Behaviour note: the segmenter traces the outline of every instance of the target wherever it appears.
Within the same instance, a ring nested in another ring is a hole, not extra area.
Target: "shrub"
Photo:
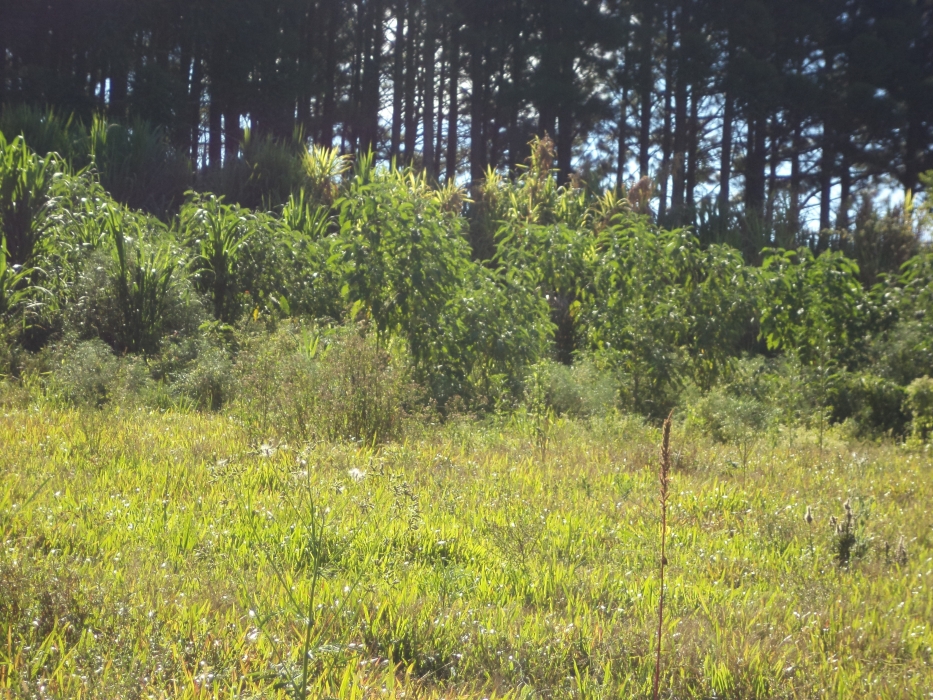
[[[51,195],[54,176],[65,169],[65,165],[55,153],[40,157],[31,151],[22,137],[18,136],[8,143],[0,132],[0,231],[5,239],[8,257],[12,264],[24,264],[30,261],[45,225],[45,213]]]
[[[123,240],[123,255],[115,251],[109,255],[102,251],[92,251],[81,265],[64,306],[64,329],[83,340],[99,338],[117,351],[140,352],[151,355],[158,351],[162,337],[168,334],[187,336],[195,333],[203,318],[203,310],[199,301],[192,295],[186,279],[177,275],[178,262],[171,250],[165,248],[153,250],[144,242]]]
[[[63,117],[50,110],[46,111],[21,104],[19,105],[5,105],[0,114],[0,132],[9,140],[21,135],[31,150],[40,155],[55,153],[75,167],[80,167],[86,164],[86,154],[81,152],[82,141],[86,136],[86,130],[72,117]]]
[[[165,216],[179,205],[191,182],[191,167],[187,156],[175,150],[164,130],[141,120],[135,120],[127,125],[109,123],[96,116],[90,131],[87,151],[92,155],[102,185],[119,203],[157,215]]]
[[[897,273],[904,263],[919,252],[920,240],[912,226],[909,214],[902,207],[892,206],[882,216],[876,211],[871,195],[867,194],[862,200],[855,222],[855,230],[849,247],[852,256],[858,264],[861,280],[867,288],[878,282],[880,275]]]
[[[89,341],[67,342],[56,350],[54,364],[49,383],[51,394],[73,405],[101,408],[108,404],[129,405],[143,403],[154,390],[154,386],[145,363],[137,358],[127,357],[116,357],[105,343],[97,338]]]
[[[909,418],[905,411],[905,388],[885,378],[866,372],[858,373],[843,373],[836,378],[830,391],[830,402],[832,406],[832,420],[837,422],[849,419],[854,421],[857,435],[863,437],[879,437],[885,435],[902,435],[906,430]]]
[[[925,442],[933,431],[933,380],[929,376],[924,376],[913,381],[906,389],[907,403],[912,415],[911,429],[913,437]]]
[[[188,398],[197,409],[217,411],[227,404],[233,393],[233,380],[232,363],[225,352],[221,349],[210,345],[202,344],[195,359],[186,366],[183,371],[175,375],[174,394]]]
[[[550,361],[542,362],[531,369],[538,374],[543,385],[544,397],[547,406],[559,414],[578,417],[587,417],[605,414],[615,406],[618,398],[618,383],[609,372],[599,369],[591,359],[585,359],[572,366]]]
[[[265,439],[273,435],[283,438],[312,439],[350,439],[371,442],[390,440],[401,433],[405,419],[417,403],[417,393],[403,364],[377,344],[375,337],[362,335],[358,328],[348,327],[326,330],[286,324],[271,335],[259,334],[245,340],[236,362],[237,398],[234,412],[241,417],[256,437]]]

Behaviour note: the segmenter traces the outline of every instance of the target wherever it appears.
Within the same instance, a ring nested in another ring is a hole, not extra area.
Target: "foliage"
[[[148,240],[149,236],[136,220],[125,218],[114,212],[107,225],[113,237],[113,254],[116,265],[112,279],[117,304],[122,317],[122,327],[116,342],[123,348],[131,352],[153,352],[158,348],[172,295],[175,288],[178,263],[175,256],[165,243]]]
[[[334,329],[304,328],[286,325],[280,328],[270,337],[263,334],[248,339],[236,360],[236,405],[234,409],[258,438],[354,440],[369,444],[394,438],[400,434],[408,411],[412,411],[416,404],[415,389],[408,378],[405,366],[380,347],[372,337],[365,337],[355,328]]]
[[[906,389],[907,403],[912,415],[912,433],[914,437],[925,442],[933,432],[933,380],[926,376],[914,380]]]
[[[848,252],[858,264],[862,283],[867,288],[878,282],[882,275],[897,275],[902,265],[920,252],[920,240],[909,219],[909,215],[900,207],[892,207],[881,216],[875,209],[871,197],[865,196],[857,214],[854,231]]]
[[[239,283],[243,280],[239,270],[248,251],[247,245],[250,237],[263,225],[262,219],[251,212],[238,207],[223,204],[219,197],[193,195],[188,200],[179,213],[180,236],[199,252],[192,262],[192,273],[200,290],[207,293],[212,302],[214,319],[228,324],[238,318],[241,304]]]
[[[8,140],[20,135],[37,155],[55,153],[64,161],[79,167],[86,165],[88,154],[82,152],[82,143],[86,136],[82,125],[72,116],[63,116],[50,109],[40,110],[24,104],[17,105],[4,105],[0,113],[0,134],[4,134]]]
[[[816,257],[809,249],[802,248],[795,251],[770,251],[762,263],[763,281],[761,319],[761,332],[770,349],[794,350],[806,363],[845,366],[858,361],[865,336],[871,327],[872,311],[870,300],[860,284],[858,265],[839,252],[826,252]]]
[[[13,265],[22,265],[29,262],[41,237],[45,222],[44,217],[51,195],[55,174],[65,167],[58,155],[51,154],[41,157],[31,151],[22,137],[18,136],[8,142],[0,132],[0,229],[4,238],[7,255]]]
[[[726,367],[755,314],[756,275],[744,266],[738,252],[718,245],[702,250],[694,237],[684,230],[662,231],[651,229],[643,219],[632,219],[610,227],[600,235],[598,246],[604,249],[580,312],[587,326],[588,341],[594,352],[626,376],[626,398],[636,410],[660,416],[669,406],[669,393],[688,377],[706,386]]]
[[[101,117],[95,117],[89,130],[87,151],[91,156],[103,187],[119,202],[129,207],[162,216],[174,211],[191,183],[191,169],[188,159],[174,149],[163,129],[141,120],[135,120],[126,125],[109,122]]]
[[[891,380],[866,372],[844,373],[836,378],[830,390],[830,401],[832,405],[832,419],[838,422],[852,418],[856,427],[856,434],[861,437],[878,437],[886,435],[901,436],[905,434],[909,419],[906,400],[907,394],[904,388]]]
[[[570,366],[551,361],[544,361],[534,366],[529,370],[537,374],[537,378],[542,384],[544,403],[557,414],[578,417],[600,416],[609,413],[618,403],[618,383],[611,373],[600,369],[592,359],[585,358]]]

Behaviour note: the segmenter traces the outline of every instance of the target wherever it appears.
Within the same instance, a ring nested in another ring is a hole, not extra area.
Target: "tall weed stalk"
[[[663,424],[662,433],[662,443],[660,457],[660,470],[659,474],[660,488],[661,523],[661,553],[659,567],[660,592],[658,607],[658,623],[656,637],[656,662],[653,687],[653,700],[657,700],[659,691],[661,662],[664,604],[664,579],[667,562],[666,555],[667,509],[669,490],[671,460],[670,445],[670,435],[673,412],[672,410]]]

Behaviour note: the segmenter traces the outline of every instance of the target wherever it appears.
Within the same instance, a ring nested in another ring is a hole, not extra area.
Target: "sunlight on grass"
[[[657,430],[621,416],[587,423],[555,420],[545,452],[538,448],[532,419],[455,423],[373,450],[347,444],[251,444],[239,424],[221,415],[19,409],[0,417],[0,534],[0,697],[339,697],[547,697],[612,698],[650,696],[658,587]],[[755,445],[745,471],[735,468],[739,447],[719,445],[674,426],[662,697],[933,698],[933,547],[930,512],[933,471],[926,453],[888,445],[825,443],[822,451],[805,435]],[[847,501],[851,512],[849,532],[840,531]]]

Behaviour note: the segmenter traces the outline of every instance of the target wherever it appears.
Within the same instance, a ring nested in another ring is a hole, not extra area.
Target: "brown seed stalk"
[[[660,469],[659,473],[660,487],[661,525],[661,553],[659,569],[660,591],[658,610],[656,665],[655,669],[653,689],[653,700],[657,700],[659,691],[662,643],[664,602],[664,576],[667,563],[666,554],[667,507],[669,488],[671,460],[670,447],[670,435],[673,413],[673,409],[662,426],[662,443],[660,457]]]

